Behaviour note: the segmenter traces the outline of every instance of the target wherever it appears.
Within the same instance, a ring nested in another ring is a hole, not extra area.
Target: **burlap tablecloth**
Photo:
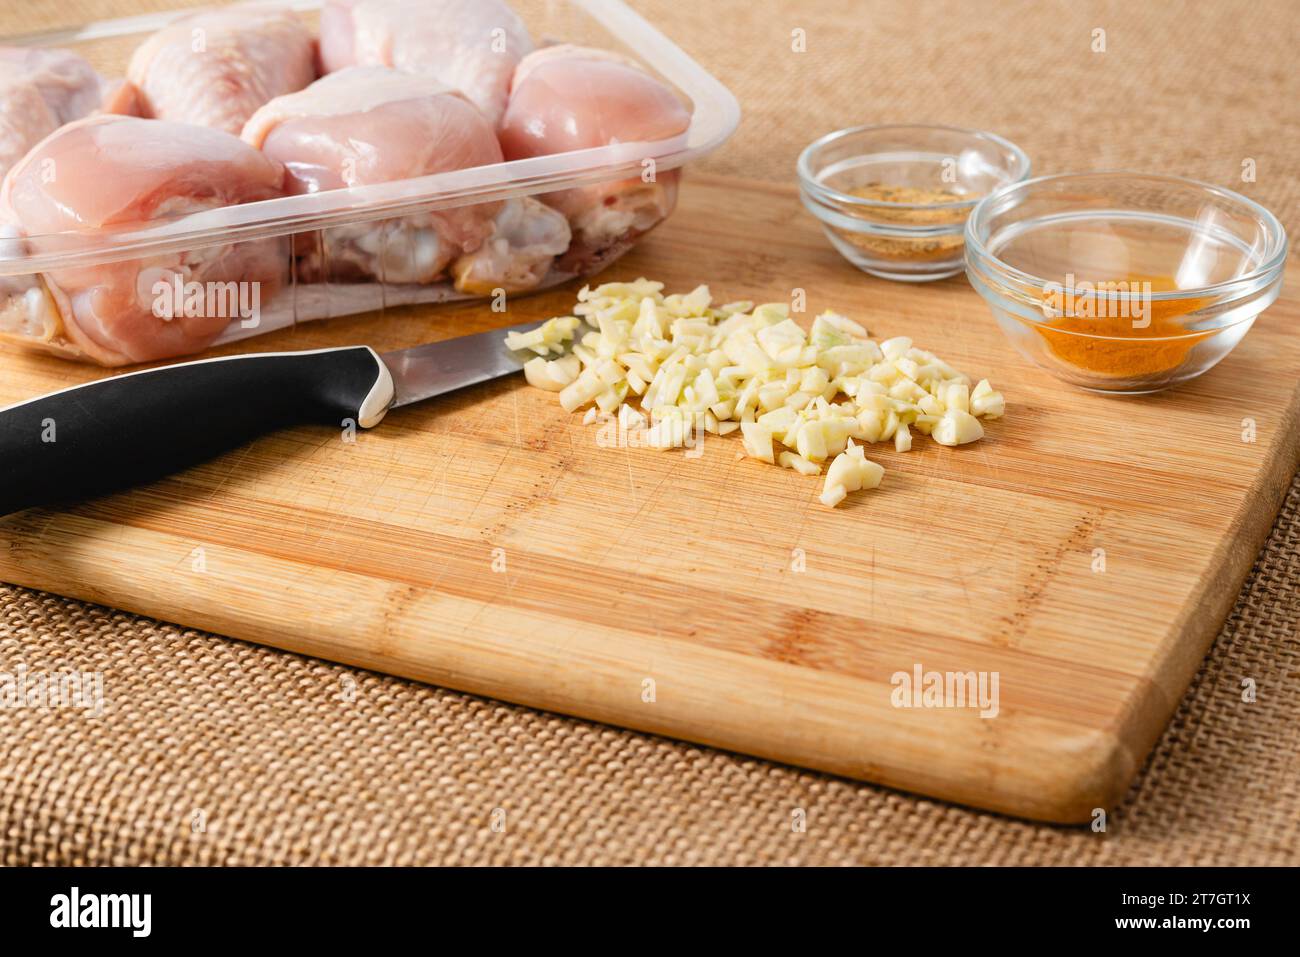
[[[1022,863],[1300,863],[1300,636],[1300,483],[1296,483],[1227,623],[1159,744],[1104,834],[1025,823],[824,776],[327,664],[72,601],[0,585],[0,667],[107,672],[111,693],[103,716],[68,710],[0,712],[0,859],[5,863]],[[1294,0],[1217,0],[1213,3],[790,2],[633,0],[736,91],[746,115],[739,134],[705,168],[788,181],[797,150],[816,135],[851,122],[944,122],[999,131],[1028,149],[1038,171],[1126,166],[1192,176],[1237,188],[1272,207],[1295,233],[1300,185],[1300,79],[1294,55],[1300,15]],[[0,11],[0,31],[28,30],[163,6],[153,0],[31,0]],[[793,808],[807,810],[807,833],[790,832]],[[1257,701],[1241,701],[1242,678],[1256,680]],[[1246,159],[1254,159],[1257,182],[1240,181]],[[791,50],[795,29],[805,30],[806,52]],[[1092,51],[1097,30],[1105,30],[1106,52]]]

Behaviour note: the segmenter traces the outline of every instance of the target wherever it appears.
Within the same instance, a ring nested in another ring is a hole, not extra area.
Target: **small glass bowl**
[[[964,223],[979,200],[996,188],[1027,178],[1031,164],[1021,149],[994,134],[943,126],[884,125],[847,128],[819,138],[802,151],[797,163],[803,205],[821,221],[831,243],[850,262],[867,273],[892,280],[918,282],[941,279],[958,274],[963,268]]]
[[[988,304],[1005,334],[1022,354],[1061,379],[1093,391],[1136,394],[1154,392],[1194,378],[1214,366],[1243,338],[1257,316],[1279,296],[1288,243],[1282,223],[1264,207],[1227,189],[1176,177],[1126,172],[1097,172],[1046,176],[1002,188],[981,201],[966,223],[966,275]]]

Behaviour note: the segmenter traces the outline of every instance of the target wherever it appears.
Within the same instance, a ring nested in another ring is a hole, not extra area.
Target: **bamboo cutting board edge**
[[[517,647],[495,651],[488,665],[481,660],[495,636],[491,630],[461,635],[447,647],[448,609],[421,611],[416,592],[360,575],[333,580],[353,597],[347,615],[322,615],[313,567],[206,544],[208,570],[185,588],[163,595],[158,587],[182,574],[195,540],[112,524],[76,514],[40,511],[9,520],[10,542],[2,573],[19,584],[154,617],[180,624],[290,651],[529,706],[686,740],[1025,817],[1065,822],[1087,821],[1095,808],[1112,808],[1144,755],[1125,742],[1124,732],[1081,730],[1063,722],[1037,718],[996,748],[1000,761],[971,764],[968,755],[990,748],[989,726],[965,711],[927,712],[936,725],[919,751],[915,714],[888,707],[888,686],[857,679],[819,674],[782,662],[760,662],[644,632],[612,633],[595,628],[567,635],[561,647],[548,636],[573,628],[570,621],[521,617],[491,625],[548,629],[523,655]],[[629,685],[625,658],[647,659],[660,696],[649,711],[639,700],[639,686]],[[733,716],[702,732],[697,717],[704,710],[717,715],[720,695],[732,706]],[[276,618],[265,615],[265,581],[276,581]],[[746,681],[724,686],[719,679],[743,663]],[[1012,777],[1002,761],[1012,748],[1020,776]],[[624,704],[611,703],[609,687],[624,684]],[[441,634],[439,642],[420,642],[419,629]],[[458,608],[461,619],[473,619],[482,608]],[[799,733],[774,738],[787,720]],[[373,640],[374,654],[359,650],[363,635]],[[767,712],[770,720],[756,724],[754,713]],[[285,629],[286,619],[302,623],[301,629]],[[86,568],[95,568],[93,584],[83,575]]]

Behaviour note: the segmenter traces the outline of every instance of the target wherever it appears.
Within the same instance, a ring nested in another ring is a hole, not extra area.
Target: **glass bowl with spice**
[[[1027,178],[1030,164],[1023,150],[994,134],[942,126],[910,125],[858,126],[833,132],[813,142],[799,156],[797,167],[803,205],[820,220],[831,243],[850,262],[867,273],[893,280],[917,282],[947,278],[963,271],[964,224],[978,200],[1000,186]]]
[[[973,286],[986,299],[1002,329],[1021,353],[1062,379],[1088,389],[1109,393],[1151,393],[1191,379],[1213,367],[1242,339],[1260,313],[1278,297],[1288,248],[1285,230],[1274,214],[1250,199],[1223,188],[1177,177],[1125,172],[1098,172],[1046,176],[1001,188],[981,202],[966,223],[966,272]]]

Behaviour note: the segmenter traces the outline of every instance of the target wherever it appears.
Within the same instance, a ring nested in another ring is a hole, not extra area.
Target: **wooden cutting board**
[[[596,430],[517,378],[391,413],[381,427],[345,443],[340,432],[316,428],[287,431],[155,485],[62,511],[32,510],[0,521],[0,579],[294,651],[583,717],[682,738],[1033,818],[1084,822],[1119,798],[1176,705],[1237,594],[1297,465],[1300,416],[1300,301],[1294,281],[1223,365],[1177,391],[1139,398],[1101,397],[1065,386],[1017,357],[963,277],[916,287],[865,277],[833,252],[790,188],[695,177],[687,181],[676,217],[601,278],[657,277],[681,292],[707,280],[718,299],[789,300],[795,287],[807,290],[809,314],[832,307],[866,323],[874,336],[907,335],[1004,391],[1010,410],[977,445],[945,450],[920,437],[910,454],[872,447],[888,471],[883,486],[830,511],[816,501],[821,481],[737,457],[739,437],[709,438],[700,456],[601,446]],[[569,311],[576,285],[513,303],[505,317],[478,306],[452,306],[317,323],[254,340],[254,348],[281,350],[365,342],[383,350]],[[971,708],[895,707],[896,675],[917,671],[997,674],[997,716]],[[29,397],[97,374],[56,360],[0,353],[0,403]]]

